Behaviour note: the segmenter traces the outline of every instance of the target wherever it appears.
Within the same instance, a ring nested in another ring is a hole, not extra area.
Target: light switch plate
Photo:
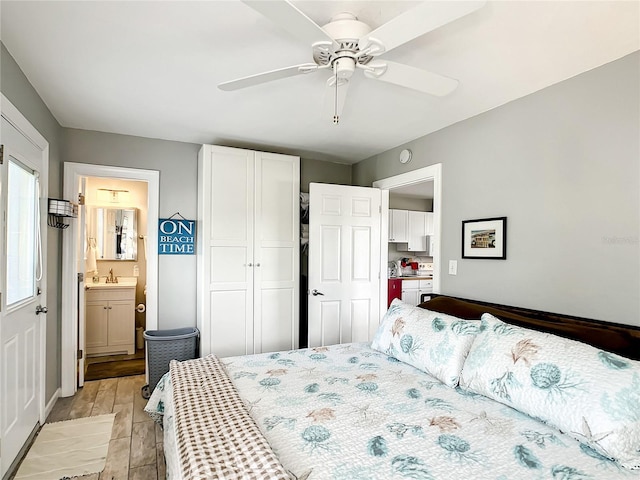
[[[457,275],[457,261],[455,260],[450,260],[449,263],[449,269],[448,273],[451,275]]]

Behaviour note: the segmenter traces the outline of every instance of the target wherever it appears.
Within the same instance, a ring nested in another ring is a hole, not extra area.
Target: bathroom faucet
[[[113,275],[113,269],[110,269],[109,272],[109,276],[107,276],[106,283],[118,283],[117,276],[115,278]]]

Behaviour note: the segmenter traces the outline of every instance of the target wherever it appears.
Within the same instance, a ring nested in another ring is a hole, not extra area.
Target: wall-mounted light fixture
[[[97,194],[97,199],[99,202],[118,203],[123,202],[128,200],[128,190],[117,189],[99,188]]]
[[[399,159],[400,163],[405,164],[411,161],[412,157],[412,151],[409,149],[404,149],[400,152],[399,157]]]

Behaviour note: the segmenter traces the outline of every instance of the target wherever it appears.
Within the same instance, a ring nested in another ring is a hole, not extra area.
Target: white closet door
[[[221,357],[253,353],[254,334],[253,330],[254,262],[253,254],[254,192],[254,151],[219,147],[211,147],[210,156],[205,148],[200,168],[201,190],[200,194],[203,236],[203,247],[209,251],[202,252],[203,263],[199,289],[202,293],[200,317],[198,323],[203,338],[201,355],[214,353]]]
[[[298,348],[299,287],[299,158],[269,153],[255,152],[255,213],[254,236],[255,241],[254,284],[254,351],[258,353]]]

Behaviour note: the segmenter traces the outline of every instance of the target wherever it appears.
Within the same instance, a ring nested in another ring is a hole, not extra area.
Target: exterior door
[[[351,342],[363,342],[371,340],[378,327],[380,319],[380,299],[381,191],[376,188],[357,187],[311,183],[310,188],[309,260],[309,283],[308,308],[309,312],[308,339],[309,347]]]
[[[0,362],[1,368],[0,387],[0,428],[2,443],[0,476],[5,474],[40,420],[43,398],[43,378],[44,374],[41,355],[45,355],[43,337],[46,320],[46,219],[47,196],[46,181],[39,182],[40,173],[47,174],[46,163],[43,159],[43,151],[32,143],[4,117],[5,112],[3,104],[2,137],[4,144],[3,162],[0,166],[1,185],[2,229],[3,254],[1,258],[2,293],[0,321]]]

